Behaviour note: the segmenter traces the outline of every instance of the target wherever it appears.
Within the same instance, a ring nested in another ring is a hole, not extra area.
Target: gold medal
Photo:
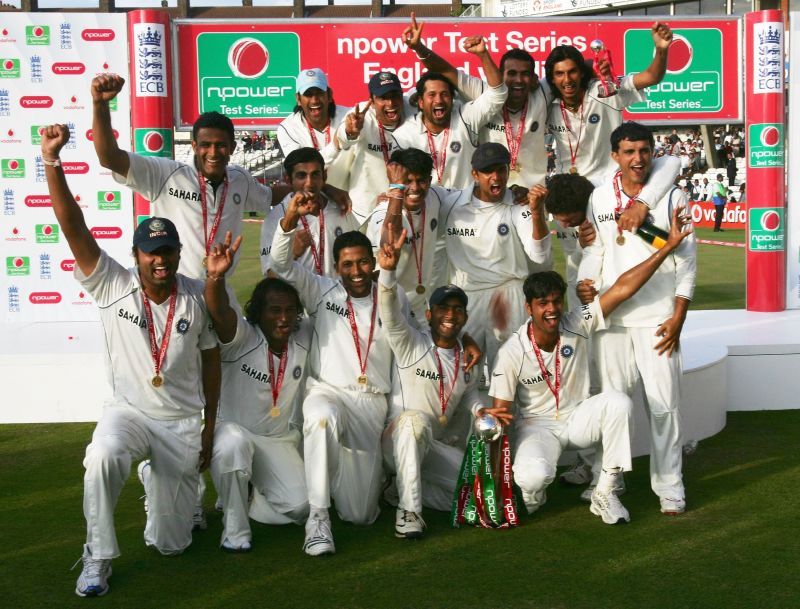
[[[151,383],[154,387],[158,388],[162,386],[164,381],[162,376],[161,378],[161,376],[157,374],[152,378]]]
[[[204,268],[207,267],[207,256],[204,256],[202,259],[202,265]]]
[[[569,172],[569,173],[573,174],[577,174],[577,169],[575,166],[571,166]]]
[[[625,238],[624,236],[620,234],[616,239],[616,243],[621,246],[625,244]]]
[[[516,164],[512,166],[511,171],[519,173],[521,170],[521,166],[518,164]]]
[[[448,420],[447,416],[443,414],[439,417],[439,421],[442,426],[446,426],[448,422]]]
[[[424,285],[419,284],[416,288],[416,293],[421,295],[425,293],[426,289]]]
[[[362,385],[366,385],[367,383],[367,376],[364,374],[363,374],[358,377],[358,384]]]
[[[280,409],[277,407],[272,407],[269,412],[271,418],[276,418],[280,416]]]

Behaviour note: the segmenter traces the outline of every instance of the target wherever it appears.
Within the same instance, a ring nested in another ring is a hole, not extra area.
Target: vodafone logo
[[[70,272],[74,271],[75,265],[75,259],[66,259],[61,261],[60,267],[63,271]]]
[[[24,96],[20,98],[20,106],[24,108],[50,108],[53,104],[53,99],[48,96]]]
[[[684,36],[677,34],[673,34],[673,40],[669,48],[669,52],[667,64],[667,72],[671,74],[679,74],[685,71],[691,65],[693,57],[693,48],[689,41]]]
[[[91,230],[92,235],[97,239],[116,239],[122,237],[122,229],[118,227],[93,227]]]
[[[84,174],[88,173],[89,169],[89,165],[84,162],[62,162],[62,168],[65,174]]]
[[[33,305],[48,304],[56,304],[60,302],[62,298],[60,292],[32,292],[29,296],[29,300]]]
[[[78,62],[57,62],[52,65],[52,72],[59,75],[82,74],[85,72],[85,64]]]
[[[142,140],[145,151],[154,154],[162,151],[165,143],[163,135],[157,131],[149,131],[144,135]]]
[[[780,143],[781,137],[780,131],[774,126],[770,126],[763,128],[760,134],[760,141],[763,146],[768,147],[775,147]]]
[[[94,130],[90,129],[86,131],[86,139],[90,141],[93,141],[93,131]],[[119,133],[116,129],[112,129],[113,138],[118,139],[119,135]]]
[[[113,30],[107,29],[84,29],[81,34],[82,39],[86,41],[95,41],[104,42],[113,40],[115,37]]]
[[[237,40],[229,49],[228,54],[228,65],[235,76],[247,79],[252,79],[260,77],[267,69],[269,65],[269,52],[261,41],[248,37]]]
[[[780,228],[781,221],[780,216],[776,211],[772,210],[766,212],[761,216],[760,223],[762,229],[769,232],[774,232]]]
[[[30,195],[25,198],[24,202],[27,207],[31,207],[35,208],[42,207],[51,207],[51,200],[49,196],[45,195]]]

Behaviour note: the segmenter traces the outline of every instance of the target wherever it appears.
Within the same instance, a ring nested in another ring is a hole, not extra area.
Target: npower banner
[[[397,73],[405,89],[411,90],[425,68],[401,40],[406,20],[376,20],[368,23],[340,21],[198,21],[178,20],[173,22],[177,83],[178,127],[189,127],[201,112],[215,110],[229,115],[238,127],[273,127],[294,110],[296,78],[302,69],[320,67],[327,73],[337,104],[352,105],[369,97],[366,84],[373,73],[386,69]],[[651,122],[736,122],[742,120],[741,81],[741,22],[734,18],[668,20],[676,35],[670,50],[668,72],[662,83],[649,89],[647,101],[629,108],[625,118]],[[619,75],[639,72],[649,66],[654,50],[650,29],[653,20],[608,20],[516,21],[483,19],[458,21],[428,20],[422,33],[428,47],[467,73],[482,75],[476,57],[461,50],[461,42],[466,36],[480,35],[486,38],[495,61],[508,49],[521,48],[533,55],[539,75],[543,78],[545,58],[556,45],[572,44],[590,59],[590,41],[600,38],[611,52],[615,70]]]

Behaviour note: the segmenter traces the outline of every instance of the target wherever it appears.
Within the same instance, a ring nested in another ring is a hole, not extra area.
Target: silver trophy
[[[602,40],[596,39],[589,44],[594,56],[593,68],[596,75],[600,81],[601,87],[601,91],[597,97],[604,98],[617,95],[619,87],[618,83],[618,79],[614,74],[614,70],[610,52],[606,47]],[[599,64],[602,60],[607,61],[610,74],[604,76],[600,71]],[[605,77],[610,75],[610,78]]]
[[[474,433],[477,439],[487,442],[492,442],[500,438],[503,430],[503,426],[497,418],[489,414],[484,414],[484,415],[476,419],[473,428]]]

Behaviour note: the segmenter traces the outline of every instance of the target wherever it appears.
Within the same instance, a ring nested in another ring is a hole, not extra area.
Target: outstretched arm
[[[124,86],[125,80],[121,76],[114,74],[101,74],[93,79],[91,85],[91,91],[93,102],[93,112],[92,137],[97,155],[101,165],[126,178],[130,165],[130,160],[127,152],[120,149],[114,136],[111,121],[109,102],[117,96]]]
[[[232,244],[232,233],[227,231],[223,243],[213,245],[207,257],[207,271],[204,296],[215,330],[220,341],[225,344],[231,342],[235,337],[237,325],[237,313],[230,304],[225,284],[225,274],[233,264],[234,257],[240,246],[243,238],[240,234]]]
[[[467,37],[463,42],[464,50],[475,55],[480,59],[486,78],[487,84],[491,87],[499,87],[503,82],[502,75],[498,67],[489,54],[485,39],[479,36]]]
[[[417,22],[415,12],[411,11],[411,23],[405,29],[403,33],[403,39],[408,47],[415,53],[417,57],[430,72],[436,72],[441,74],[456,87],[458,86],[458,76],[456,68],[430,49],[427,48],[423,42],[421,36],[424,26],[424,22]]]
[[[205,421],[201,436],[201,449],[199,459],[199,469],[202,473],[210,466],[213,453],[213,443],[220,391],[221,381],[221,362],[219,346],[201,351],[202,383],[205,401],[204,417]]]
[[[64,125],[57,124],[45,127],[42,133],[41,145],[42,157],[45,163],[45,173],[53,209],[78,266],[85,276],[92,275],[101,254],[101,250],[86,224],[82,211],[76,202],[70,190],[60,163],[59,153],[69,139],[69,129]]]
[[[633,83],[636,89],[640,90],[658,83],[662,80],[665,74],[667,64],[668,50],[673,38],[673,34],[671,28],[666,24],[659,22],[655,22],[651,27],[651,31],[655,47],[655,54],[651,63],[645,70],[633,76]]]

